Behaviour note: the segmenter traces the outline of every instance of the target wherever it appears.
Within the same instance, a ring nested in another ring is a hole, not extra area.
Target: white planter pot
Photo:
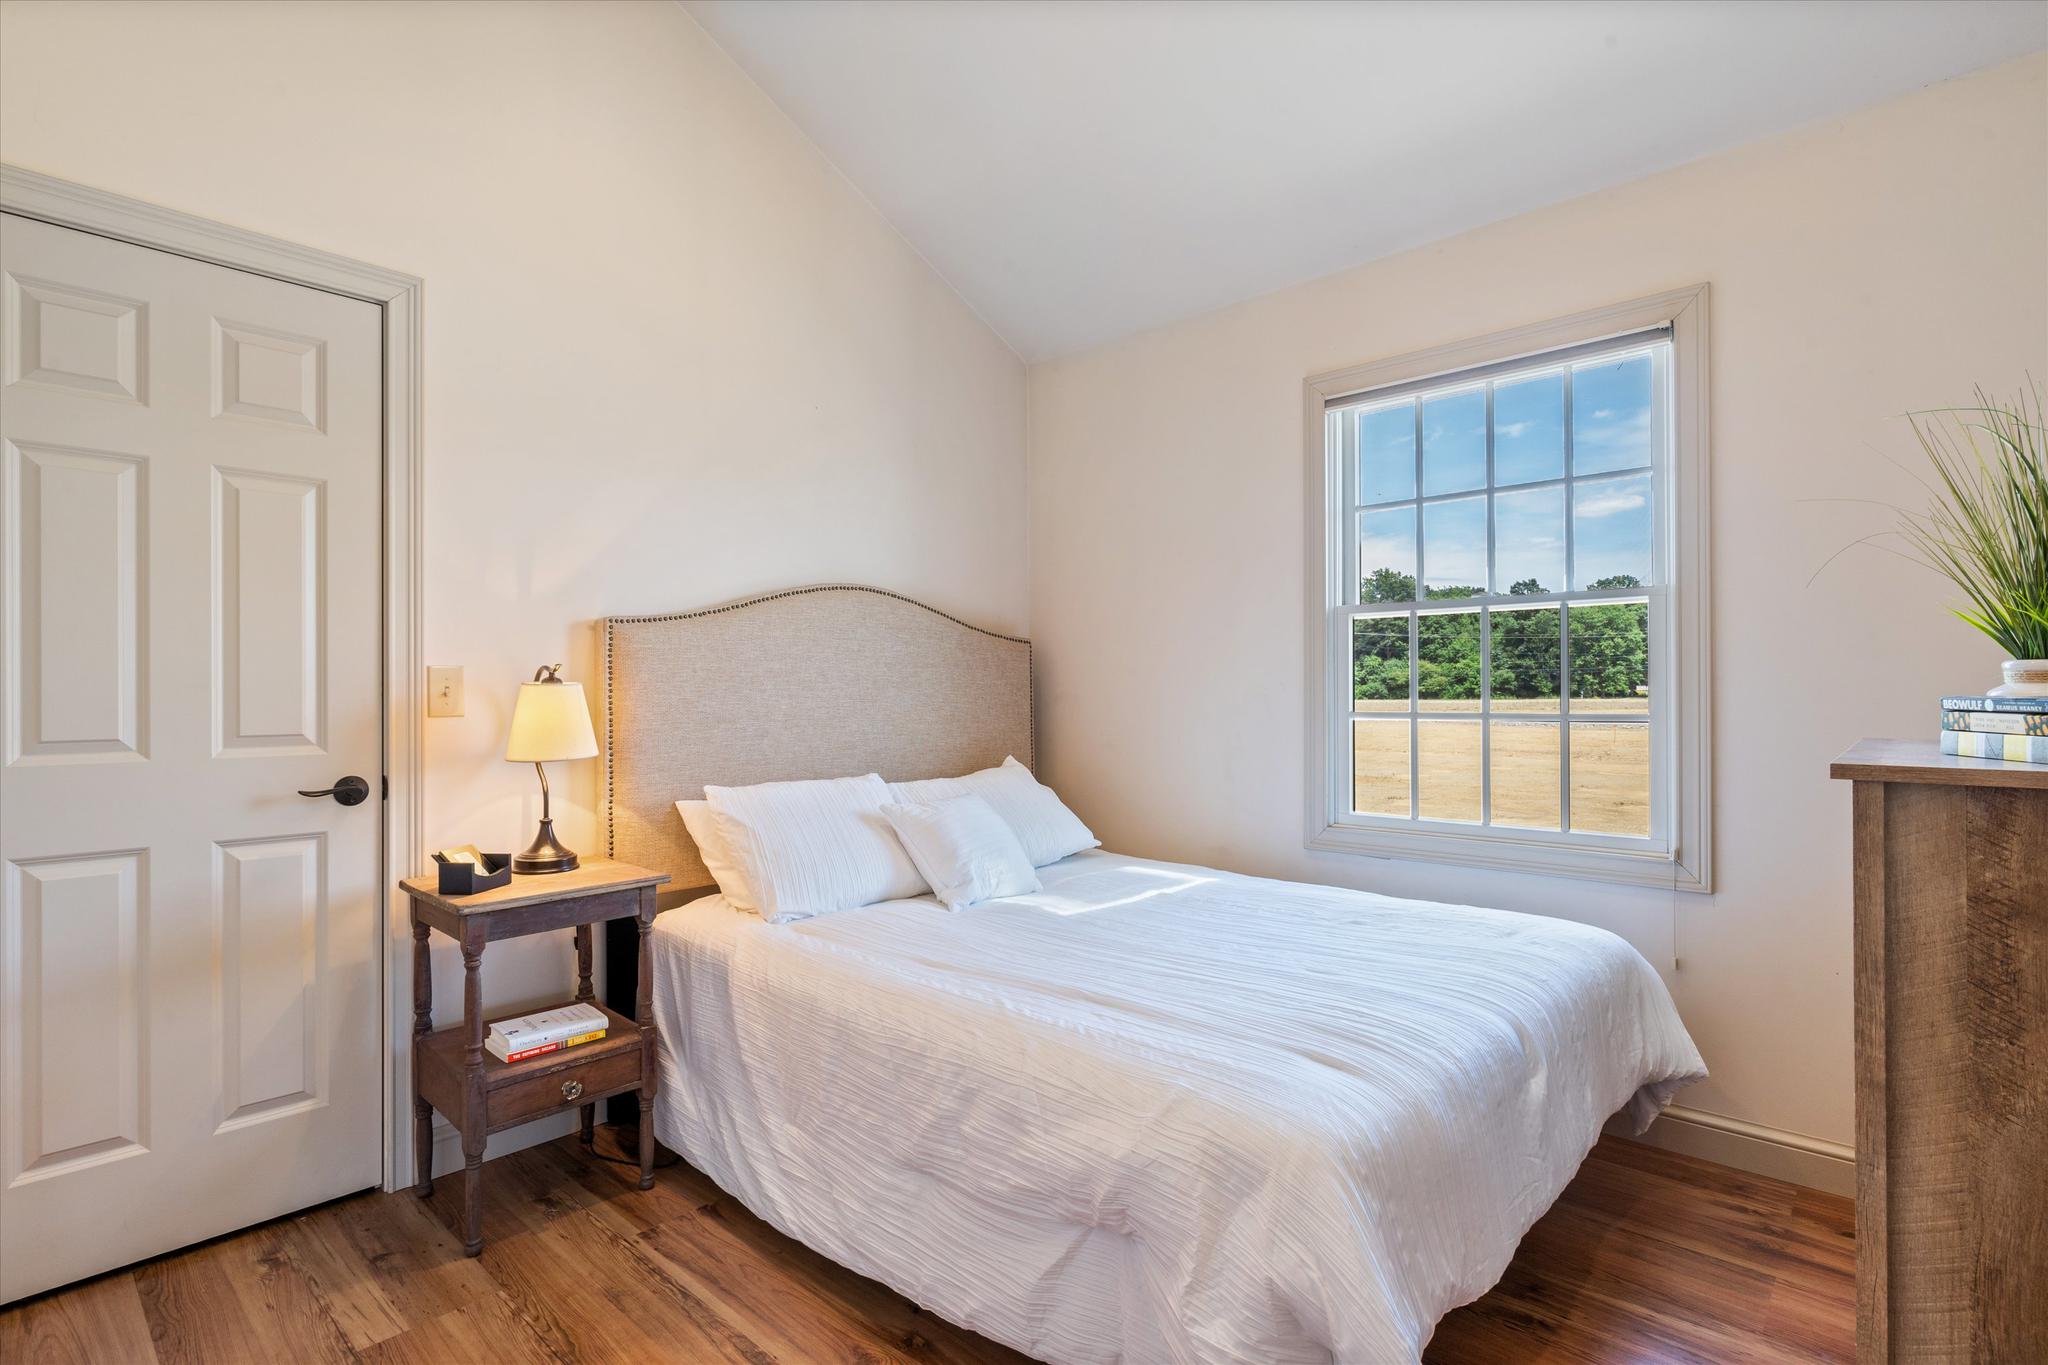
[[[2022,660],[2006,660],[2002,665],[2004,684],[1991,689],[1988,695],[1995,697],[2048,697],[2048,659]]]

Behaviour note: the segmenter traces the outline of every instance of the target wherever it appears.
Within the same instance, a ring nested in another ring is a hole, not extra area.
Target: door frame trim
[[[6,164],[0,164],[0,209],[10,213],[361,300],[380,307],[383,317],[383,411],[382,562],[384,775],[388,778],[378,872],[383,890],[381,924],[382,1187],[391,1191],[409,1183],[413,1164],[410,1117],[410,1015],[407,908],[396,883],[423,868],[423,529],[422,288],[421,278]]]

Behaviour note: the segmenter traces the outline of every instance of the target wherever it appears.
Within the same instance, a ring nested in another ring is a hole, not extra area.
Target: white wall
[[[1665,970],[1714,1076],[1680,1098],[1688,1106],[1799,1134],[1851,1141],[1849,789],[1826,778],[1829,758],[1862,735],[1932,736],[1936,696],[1995,683],[1997,650],[1942,614],[1950,595],[1933,575],[1878,552],[1854,552],[1808,583],[1830,552],[1891,520],[1878,506],[1808,501],[1845,496],[1912,500],[1916,445],[1893,415],[2048,376],[2048,65],[2039,56],[1030,371],[1032,601],[1040,685],[1041,757],[1049,776],[1111,847],[1274,875],[1561,915],[1615,928]],[[1717,894],[1703,897],[1304,851],[1302,380],[1307,376],[1704,281],[1711,285]]]
[[[1021,364],[679,8],[673,4],[7,4],[0,8],[0,158],[15,164],[425,277],[426,655],[467,669],[467,716],[426,722],[428,845],[523,846],[539,810],[533,770],[501,761],[510,700],[537,663],[563,661],[597,699],[596,617],[683,608],[804,581],[853,580],[894,588],[996,629],[1023,631],[1027,619]],[[570,980],[567,939],[495,947],[486,958],[487,1004],[516,1006],[557,992]],[[597,763],[556,770],[556,825],[572,848],[596,850]],[[459,958],[436,960],[440,1016],[459,1015]]]

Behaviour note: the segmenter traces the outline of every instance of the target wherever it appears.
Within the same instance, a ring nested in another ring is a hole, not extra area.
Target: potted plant
[[[1921,561],[1952,581],[1968,603],[1953,609],[1956,616],[1994,639],[2011,657],[2003,664],[2004,684],[1989,691],[1991,696],[2048,696],[2048,438],[2043,422],[2042,396],[2039,387],[2007,404],[1995,403],[1979,388],[1978,405],[1909,414],[1909,421],[1937,475],[1927,511],[1900,513],[1899,531]]]

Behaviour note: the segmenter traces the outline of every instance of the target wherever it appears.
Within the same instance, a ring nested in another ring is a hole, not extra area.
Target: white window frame
[[[1711,892],[1711,674],[1707,367],[1708,288],[1703,284],[1449,346],[1311,377],[1304,384],[1306,506],[1307,848],[1706,892]],[[1650,840],[1617,839],[1353,814],[1350,771],[1352,669],[1350,617],[1356,613],[1356,518],[1344,442],[1328,439],[1329,409],[1368,393],[1659,329],[1670,329],[1669,450],[1653,474],[1655,561],[1660,564],[1664,610],[1651,612],[1651,666],[1658,690],[1652,706],[1653,828]]]

